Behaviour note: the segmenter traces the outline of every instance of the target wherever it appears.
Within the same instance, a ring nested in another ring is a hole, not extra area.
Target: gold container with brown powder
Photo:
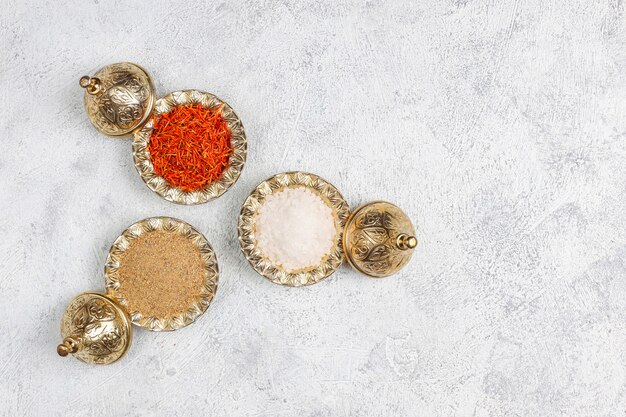
[[[116,239],[109,252],[105,266],[105,283],[107,294],[91,292],[80,294],[71,301],[63,316],[61,327],[62,343],[56,348],[61,357],[71,354],[81,361],[97,364],[110,364],[123,357],[130,345],[132,338],[132,323],[153,331],[170,331],[179,329],[192,323],[206,311],[217,289],[219,271],[215,254],[205,237],[190,225],[183,221],[168,217],[154,217],[137,222],[128,228]]]

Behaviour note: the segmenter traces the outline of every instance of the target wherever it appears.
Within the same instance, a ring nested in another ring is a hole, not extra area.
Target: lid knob
[[[104,294],[94,292],[80,294],[71,301],[64,313],[61,324],[61,335],[64,341],[57,346],[57,352],[62,358],[71,354],[81,361],[92,364],[111,364],[125,355],[131,343],[132,335],[131,321],[128,315],[116,301]]]
[[[376,201],[365,204],[353,211],[346,224],[343,236],[343,246],[346,257],[351,265],[357,270],[370,277],[385,277],[396,273],[408,263],[418,242],[411,221],[401,209],[390,203],[382,201]]]
[[[108,136],[127,136],[145,124],[152,113],[156,100],[155,88],[149,74],[142,68],[135,64],[126,62],[109,65],[100,69],[92,77],[85,75],[79,81],[80,86],[85,89],[84,100],[85,109],[90,120],[97,130]]]
[[[70,337],[66,337],[63,342],[63,343],[58,345],[57,348],[57,352],[60,356],[65,357],[69,354],[72,353],[76,353],[78,350],[78,342],[74,339]]]
[[[92,95],[95,95],[101,92],[102,86],[100,79],[94,77],[92,78],[86,75],[79,80],[80,86],[86,89],[87,92]]]
[[[402,233],[397,237],[396,241],[396,245],[399,249],[404,250],[412,249],[416,247],[417,245],[417,240],[414,236],[410,236],[404,233]]]

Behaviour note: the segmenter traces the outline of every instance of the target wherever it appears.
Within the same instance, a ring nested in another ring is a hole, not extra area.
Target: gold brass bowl
[[[230,106],[212,94],[196,90],[175,91],[158,100],[153,82],[147,71],[138,65],[130,62],[110,64],[100,69],[92,76],[83,76],[80,80],[80,85],[85,89],[84,98],[85,110],[91,122],[98,131],[109,136],[126,136],[133,135],[133,157],[136,168],[146,185],[153,191],[167,200],[175,203],[189,205],[205,203],[222,195],[237,181],[245,164],[247,152],[247,140],[242,123]],[[170,184],[163,178],[155,173],[148,150],[148,145],[154,122],[154,118],[170,111],[175,107],[199,102],[202,106],[213,108],[222,105],[222,114],[231,132],[231,142],[233,153],[229,159],[229,166],[224,171],[220,179],[210,184],[204,189],[188,192]]]
[[[297,286],[310,285],[318,282],[332,274],[343,262],[344,256],[342,245],[342,233],[349,214],[349,207],[343,197],[333,185],[316,175],[303,172],[286,172],[274,176],[260,183],[252,192],[245,201],[240,212],[238,224],[238,230],[240,246],[246,258],[254,269],[260,274],[276,284],[291,286]],[[279,265],[275,265],[260,252],[256,243],[254,223],[259,210],[267,196],[271,194],[289,187],[305,187],[320,196],[333,211],[337,233],[334,246],[330,253],[326,256],[318,266],[290,273],[285,270]]]
[[[120,266],[120,258],[129,247],[132,241],[144,233],[156,230],[175,232],[191,240],[199,250],[204,263],[204,284],[197,299],[193,301],[185,312],[171,316],[157,317],[151,316],[147,317],[138,311],[128,311],[132,323],[152,331],[170,331],[179,329],[192,323],[206,311],[217,289],[218,279],[219,274],[216,256],[211,246],[203,235],[186,222],[168,217],[155,217],[142,220],[129,227],[116,239],[109,252],[104,269],[105,277],[105,285],[107,289],[108,296],[118,301],[125,310],[129,308],[124,298],[120,296],[120,284],[117,272]]]
[[[275,283],[290,286],[298,286],[314,284],[329,276],[347,259],[352,267],[368,277],[377,278],[387,277],[398,272],[409,262],[416,246],[415,230],[408,216],[397,206],[385,201],[373,201],[359,207],[350,214],[348,205],[336,188],[315,174],[300,172],[286,172],[274,176],[258,185],[251,193],[242,206],[238,224],[239,241],[242,252],[255,271]],[[255,222],[265,198],[269,195],[288,187],[305,187],[321,196],[326,203],[333,209],[337,231],[337,241],[331,253],[315,268],[289,273],[280,266],[274,264],[259,250],[255,236]]]
[[[190,205],[204,203],[220,196],[230,188],[238,179],[246,161],[247,147],[247,140],[241,121],[230,106],[212,94],[195,90],[185,90],[171,93],[162,98],[157,100],[153,116],[141,129],[134,134],[133,143],[133,155],[136,168],[142,179],[149,188],[167,200],[175,203]],[[154,118],[169,112],[178,106],[199,103],[204,107],[211,108],[222,106],[222,114],[231,132],[231,144],[233,148],[233,153],[230,157],[228,167],[223,173],[219,180],[210,184],[207,188],[188,192],[171,185],[162,177],[155,173],[148,150],[148,146],[154,123]]]

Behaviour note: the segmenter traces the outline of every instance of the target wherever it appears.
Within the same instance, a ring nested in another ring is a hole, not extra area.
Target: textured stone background
[[[623,0],[506,0],[251,2],[3,1],[1,10],[0,123],[0,236],[0,415],[15,416],[192,416],[625,416],[626,410],[626,20]],[[415,220],[421,245],[405,271],[385,280],[368,280],[346,267],[319,285],[295,290],[274,285],[254,273],[240,253],[236,238],[236,215],[247,193],[260,181],[277,172],[294,169],[316,172],[335,184],[353,207],[374,198],[396,202]],[[205,89],[230,102],[244,122],[250,143],[248,164],[238,184],[219,200],[197,207],[180,207],[160,199],[143,185],[132,164],[130,140],[105,138],[93,129],[84,114],[78,78],[106,64],[126,60],[141,63],[153,74],[160,94],[183,88]],[[203,231],[216,249],[222,273],[218,293],[207,314],[190,328],[164,335],[138,330],[129,356],[110,367],[94,367],[56,356],[60,318],[68,301],[82,290],[103,290],[103,265],[110,245],[127,224],[155,214],[182,217]]]

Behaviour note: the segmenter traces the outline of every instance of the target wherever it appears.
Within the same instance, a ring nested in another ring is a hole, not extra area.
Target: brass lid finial
[[[95,77],[92,78],[86,75],[79,80],[80,86],[86,89],[87,92],[92,95],[96,95],[102,91],[102,84],[99,78]]]
[[[60,356],[65,357],[70,353],[74,353],[78,351],[78,343],[74,338],[70,337],[66,337],[63,341],[62,343],[57,346],[57,352]]]
[[[414,249],[417,245],[417,239],[413,236],[411,236],[405,233],[401,233],[403,234],[399,234],[396,240],[396,245],[399,249],[403,250]]]

